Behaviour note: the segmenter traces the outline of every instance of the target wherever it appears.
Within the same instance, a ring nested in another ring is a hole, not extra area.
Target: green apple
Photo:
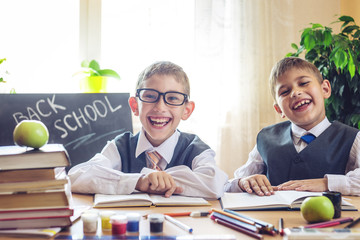
[[[313,197],[308,197],[302,202],[301,207],[301,213],[303,217],[307,222],[311,223],[318,222],[327,221],[332,219],[334,215],[334,207],[330,199],[325,196],[315,196]]]
[[[19,123],[16,126],[13,132],[13,139],[16,145],[23,146],[31,147],[36,149],[41,147],[47,143],[49,138],[49,133],[47,128],[45,124],[44,125],[41,121],[33,120],[24,120]]]

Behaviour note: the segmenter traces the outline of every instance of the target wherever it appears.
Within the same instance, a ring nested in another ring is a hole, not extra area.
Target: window
[[[7,58],[4,66],[9,73],[7,77],[7,87],[14,87],[17,92],[66,92],[77,91],[78,85],[72,81],[72,75],[77,69],[79,65],[79,53],[78,49],[79,45],[79,2],[72,0],[12,0],[12,1],[0,1],[1,28],[0,49],[0,58]]]
[[[194,34],[194,1],[172,0],[173,1],[164,0],[157,0],[153,1],[143,0],[129,1],[107,0],[102,0],[101,22],[101,61],[103,66],[112,68],[117,70],[122,78],[120,82],[111,81],[114,85],[111,89],[116,89],[121,92],[126,91],[134,95],[137,76],[142,70],[153,62],[161,60],[169,60],[183,67],[188,75],[191,69],[193,56]]]

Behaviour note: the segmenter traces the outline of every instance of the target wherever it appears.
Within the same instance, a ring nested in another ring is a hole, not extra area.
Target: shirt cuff
[[[243,192],[241,188],[240,188],[238,183],[239,179],[240,178],[236,178],[234,179],[230,179],[226,185],[225,186],[225,192]]]
[[[325,176],[328,180],[328,187],[329,191],[336,191],[341,192],[345,194],[344,191],[346,188],[346,182],[345,175],[338,175],[330,174],[326,174]]]

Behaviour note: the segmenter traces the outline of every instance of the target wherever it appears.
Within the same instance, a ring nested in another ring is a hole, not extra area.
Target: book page
[[[259,196],[255,194],[251,194],[243,192],[244,193],[230,193],[226,192],[222,198],[221,198],[224,210],[225,209],[235,210],[246,209],[266,208],[269,207],[288,207],[289,205],[282,197],[281,195],[276,192],[275,193],[274,195],[268,196]]]
[[[152,205],[152,201],[148,194],[140,193],[134,193],[136,194],[118,195],[117,195],[95,194],[94,201],[94,206],[97,207],[113,207],[132,206],[148,206]]]
[[[319,196],[323,194],[320,192],[295,191],[292,190],[290,191],[275,191],[275,194],[270,196],[259,196],[255,194],[243,193],[225,193],[222,199],[223,204],[224,208],[229,209],[246,209],[267,208],[290,207],[294,201],[298,199],[302,199],[308,196]]]
[[[210,203],[204,199],[203,198],[191,197],[175,195],[172,195],[172,196],[168,198],[164,197],[164,195],[150,195],[154,205],[171,206],[177,205],[181,206],[188,205],[186,206],[197,205],[210,205]]]
[[[314,196],[322,196],[322,192],[316,192],[300,191],[291,190],[287,191],[277,191],[278,194],[281,195],[285,202],[286,201],[289,205],[294,204],[301,204],[303,200],[307,197]]]
[[[270,196],[259,196],[255,194],[243,193],[225,193],[223,197],[221,198],[224,209],[238,210],[245,209],[243,210],[256,209],[279,208],[284,207],[299,209],[302,202],[306,197],[315,196],[322,196],[322,192],[316,192],[300,191],[291,190],[287,191],[275,191],[275,194]],[[342,210],[355,210],[356,208],[349,203],[344,200]]]

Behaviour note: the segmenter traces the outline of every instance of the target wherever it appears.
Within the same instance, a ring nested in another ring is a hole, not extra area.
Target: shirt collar
[[[331,124],[327,118],[326,116],[321,122],[308,131],[304,130],[306,129],[301,128],[292,122],[291,127],[293,139],[296,145],[299,142],[301,137],[309,133],[313,134],[316,138],[317,137],[331,125]]]
[[[140,132],[138,141],[136,149],[135,156],[137,157],[144,152],[151,151],[157,151],[169,165],[174,153],[175,147],[177,144],[180,134],[181,133],[177,130],[165,141],[159,146],[157,147],[152,146],[152,145],[148,140],[145,134],[145,132],[143,128],[142,128]]]

